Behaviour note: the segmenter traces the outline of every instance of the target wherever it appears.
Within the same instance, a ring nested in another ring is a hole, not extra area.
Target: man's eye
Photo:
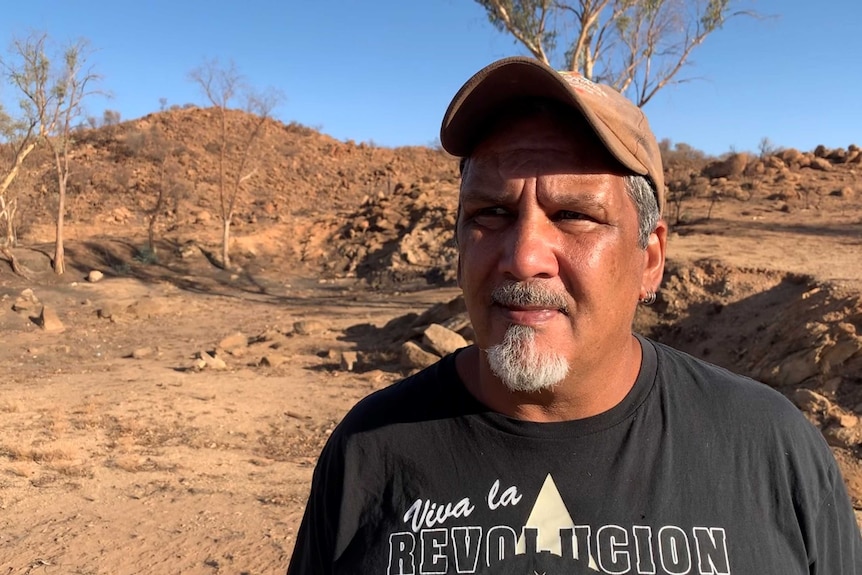
[[[481,227],[495,228],[499,227],[511,215],[505,208],[494,206],[495,207],[482,208],[473,213],[472,220]]]
[[[586,214],[579,212],[566,210],[562,210],[555,214],[555,219],[559,221],[560,220],[592,220],[592,218]]]
[[[476,217],[485,216],[504,216],[508,215],[508,211],[501,207],[495,206],[481,209],[476,212]]]

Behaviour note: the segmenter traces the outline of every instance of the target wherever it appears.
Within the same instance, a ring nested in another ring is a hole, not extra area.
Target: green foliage
[[[159,260],[157,254],[155,247],[148,246],[144,246],[137,249],[134,257],[135,261],[144,265],[148,265],[157,264]]]

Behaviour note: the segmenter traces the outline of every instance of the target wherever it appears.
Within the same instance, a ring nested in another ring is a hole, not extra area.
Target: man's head
[[[545,391],[570,377],[581,377],[612,362],[617,347],[629,345],[631,324],[638,300],[657,288],[663,266],[666,228],[659,221],[659,207],[663,202],[663,176],[656,141],[639,110],[621,96],[583,80],[567,79],[535,61],[516,57],[493,64],[470,80],[451,103],[441,130],[441,143],[449,152],[464,157],[457,229],[460,253],[458,274],[479,347],[486,351],[488,369],[513,391]]]

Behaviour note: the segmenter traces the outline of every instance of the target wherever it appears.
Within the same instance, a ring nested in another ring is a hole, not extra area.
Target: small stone
[[[39,318],[39,326],[45,331],[55,333],[64,331],[65,328],[54,309],[48,306],[43,306]]]
[[[341,353],[341,368],[346,371],[353,371],[355,366],[357,362],[357,353],[354,351],[346,351]]]
[[[135,359],[142,359],[151,356],[154,352],[153,348],[149,347],[136,348],[132,353],[131,357]]]
[[[104,275],[102,271],[96,270],[92,270],[87,274],[86,280],[91,283],[96,283],[103,279]]]
[[[110,303],[106,303],[99,309],[97,313],[99,318],[106,319],[112,319],[116,314],[116,310],[114,305]]]
[[[20,312],[26,312],[34,310],[40,305],[40,301],[35,295],[32,289],[28,288],[23,290],[12,306],[13,311]]]
[[[201,350],[199,353],[199,359],[204,362],[204,367],[208,369],[219,370],[223,370],[227,369],[227,364],[220,358],[216,356],[212,355],[205,351]]]
[[[323,322],[315,320],[302,320],[294,323],[293,326],[294,333],[301,335],[311,335],[324,333],[326,331],[326,327]]]
[[[236,355],[238,351],[241,351],[248,347],[248,338],[242,332],[237,332],[224,338],[219,342],[218,347],[231,354]]]
[[[267,354],[261,358],[259,364],[260,366],[276,368],[287,362],[289,360],[286,356],[279,354]]]

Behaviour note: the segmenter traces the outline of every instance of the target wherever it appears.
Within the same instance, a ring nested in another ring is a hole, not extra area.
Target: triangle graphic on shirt
[[[548,474],[542,486],[531,511],[524,526],[537,529],[539,534],[536,547],[540,550],[547,551],[555,555],[562,556],[562,549],[560,535],[560,529],[570,529],[574,530],[575,524],[556,486],[552,476]],[[516,554],[526,554],[526,542],[523,532],[517,543]],[[594,570],[599,570],[588,549],[584,552],[589,558],[589,567]],[[579,559],[580,551],[577,547],[577,540],[574,540],[574,558]]]

